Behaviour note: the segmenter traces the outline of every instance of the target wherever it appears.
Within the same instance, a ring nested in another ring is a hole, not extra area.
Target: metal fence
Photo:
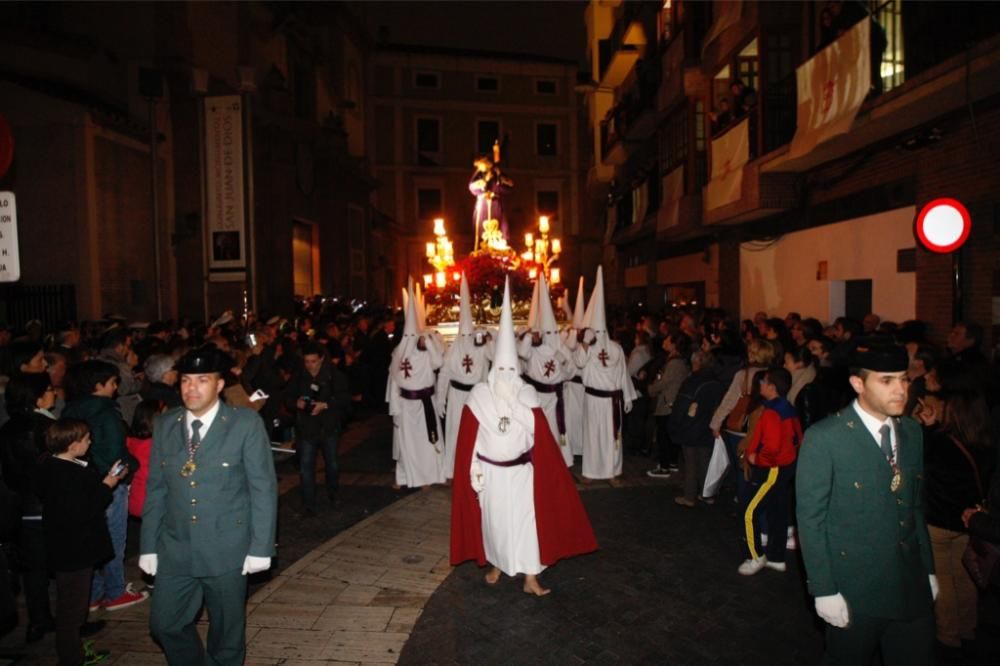
[[[0,286],[0,321],[19,328],[31,320],[39,320],[50,327],[66,321],[75,321],[77,317],[75,286],[71,284],[57,285],[35,285],[8,284]]]

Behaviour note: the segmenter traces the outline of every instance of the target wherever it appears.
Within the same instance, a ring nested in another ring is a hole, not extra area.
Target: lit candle
[[[446,284],[446,274],[443,272],[437,272],[435,278],[436,278],[435,283],[438,288],[444,288]]]
[[[544,215],[539,217],[539,228],[540,232],[544,234],[548,233],[550,228],[549,225],[549,217]]]
[[[529,250],[524,253],[523,253],[522,257],[527,261],[532,263],[534,256],[532,251],[530,250]]]
[[[546,250],[545,246],[546,244],[544,240],[538,239],[540,240],[536,240],[535,247],[535,252],[536,256],[541,257],[545,255]]]
[[[435,218],[434,221],[434,235],[441,236],[445,235],[444,220],[443,218]]]
[[[536,279],[537,275],[537,269],[533,268],[531,268],[529,272],[529,277],[532,279]]]
[[[426,254],[427,258],[433,258],[436,253],[435,243],[429,242],[426,245]]]
[[[560,274],[560,270],[557,268],[552,268],[550,272],[550,280],[552,284],[558,284],[561,278]]]
[[[424,284],[425,282],[425,287],[430,287],[431,285],[433,280],[433,276],[430,274],[426,274],[423,276]]]
[[[461,273],[456,271],[452,274],[454,281],[459,282],[461,279]]]
[[[532,247],[534,243],[533,234],[529,232],[525,234],[525,243],[528,248]]]
[[[561,254],[561,241],[558,239],[554,239],[552,242],[552,254]]]

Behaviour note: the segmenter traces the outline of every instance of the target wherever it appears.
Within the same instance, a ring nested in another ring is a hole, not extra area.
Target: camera
[[[119,461],[110,469],[109,474],[116,477],[121,475],[128,470],[127,464],[122,461]]]
[[[299,399],[301,399],[303,403],[303,411],[307,411],[307,412],[311,411],[315,403],[315,399],[311,396],[303,396]]]

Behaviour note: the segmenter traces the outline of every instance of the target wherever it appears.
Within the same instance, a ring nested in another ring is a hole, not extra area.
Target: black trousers
[[[33,521],[23,520],[21,524],[18,539],[18,558],[28,616],[29,625],[43,625],[51,620],[51,611],[49,597],[49,573],[47,568],[42,521]]]
[[[75,571],[56,573],[57,600],[56,607],[56,647],[60,666],[77,666],[83,663],[84,657],[79,631],[87,619],[93,568],[88,568]]]

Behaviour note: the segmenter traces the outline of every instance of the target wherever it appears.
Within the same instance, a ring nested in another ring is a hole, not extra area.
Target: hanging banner
[[[205,138],[206,156],[207,236],[209,264],[209,271],[224,271],[245,270],[246,266],[242,129],[242,111],[240,96],[220,96],[205,98],[206,134]]]
[[[704,56],[711,43],[728,28],[739,22],[741,18],[742,8],[742,0],[729,0],[720,2],[713,3],[713,10],[716,16],[703,41],[702,54]]]
[[[0,283],[7,282],[15,282],[21,279],[17,227],[16,200],[13,192],[0,192]]]
[[[856,116],[871,88],[870,39],[871,21],[862,20],[798,68],[796,73],[798,100],[796,133],[791,143],[788,158],[795,158],[805,155],[818,145],[850,130]]]
[[[680,224],[679,215],[679,209],[680,201],[684,194],[684,167],[680,166],[672,170],[662,178],[662,202],[658,211],[657,230],[664,231]]]
[[[705,208],[711,210],[738,201],[742,195],[743,166],[749,161],[749,146],[748,135],[749,119],[745,119],[719,137],[714,138],[711,143],[712,174],[711,179],[706,187]]]

